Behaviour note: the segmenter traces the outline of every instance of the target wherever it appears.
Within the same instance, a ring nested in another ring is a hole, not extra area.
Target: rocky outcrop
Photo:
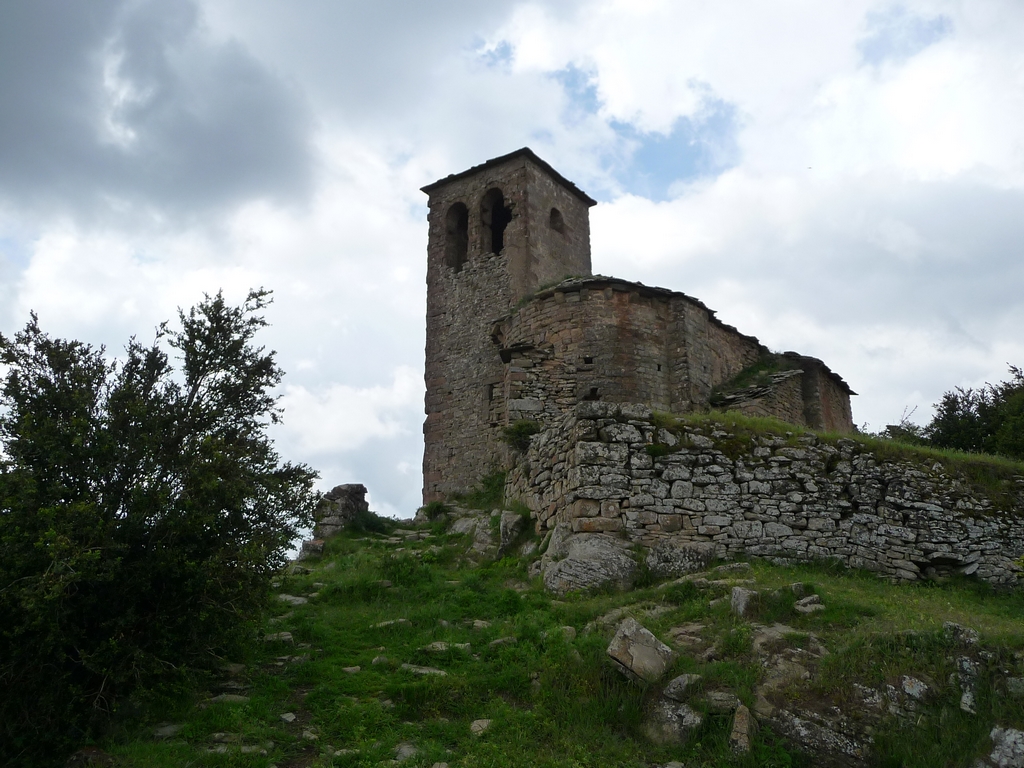
[[[578,590],[587,590],[608,585],[621,589],[629,589],[635,580],[637,565],[628,542],[608,534],[590,533],[573,533],[571,526],[563,525],[555,528],[550,537],[547,548],[540,562],[545,587],[556,594],[563,594]]]
[[[314,513],[315,524],[314,539],[326,539],[336,534],[346,527],[356,516],[368,512],[368,504],[365,498],[367,490],[363,484],[343,484],[335,487],[325,494]]]

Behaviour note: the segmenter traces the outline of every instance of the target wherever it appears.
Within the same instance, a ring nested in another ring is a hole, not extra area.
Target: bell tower
[[[596,202],[526,147],[424,186],[429,208],[424,443],[424,504],[470,489],[492,470],[504,448],[498,437],[508,422],[501,391],[505,371],[490,329],[537,289],[571,276],[591,276],[589,209]]]

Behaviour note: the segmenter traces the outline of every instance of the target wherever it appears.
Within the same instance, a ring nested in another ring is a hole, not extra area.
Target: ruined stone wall
[[[504,392],[509,420],[531,418],[545,421],[562,416],[581,401],[644,402],[659,410],[681,412],[706,406],[712,388],[738,374],[744,367],[756,361],[762,349],[758,341],[714,320],[713,313],[700,303],[679,294],[606,278],[570,281],[541,292],[500,325],[498,340],[507,362]]]
[[[1007,498],[995,500],[960,477],[948,474],[941,464],[881,460],[864,445],[852,439],[825,441],[813,435],[741,438],[718,427],[688,428],[679,435],[652,423],[650,409],[643,405],[587,402],[534,438],[528,451],[508,475],[505,495],[528,504],[541,532],[565,521],[577,531],[616,533],[650,547],[665,539],[714,543],[719,557],[758,556],[788,560],[838,559],[847,565],[905,581],[953,571],[976,576],[998,585],[1017,584],[1021,570],[1013,561],[1024,555],[1024,478],[1018,477]],[[671,453],[653,457],[647,447],[656,443]]]
[[[775,375],[771,389],[762,396],[739,402],[729,408],[745,415],[755,417],[771,417],[795,424],[804,424],[805,409],[802,372],[794,370]]]

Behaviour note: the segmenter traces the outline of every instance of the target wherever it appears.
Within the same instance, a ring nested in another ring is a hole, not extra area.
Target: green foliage
[[[793,362],[782,355],[764,350],[755,362],[740,371],[735,377],[714,389],[710,397],[709,401],[712,406],[719,406],[725,403],[724,395],[730,394],[749,387],[768,386],[772,381],[772,374],[787,370],[791,370],[796,367]]]
[[[677,761],[689,766],[811,766],[821,763],[820,755],[799,755],[765,723],[754,736],[750,755],[734,754],[729,745],[730,715],[710,712],[686,745],[662,746],[650,743],[641,732],[644,715],[668,679],[686,671],[704,676],[689,704],[701,710],[703,693],[727,689],[749,706],[765,674],[765,655],[803,647],[812,678],[783,692],[795,709],[836,703],[843,711],[860,712],[852,684],[896,685],[903,674],[919,678],[935,691],[912,724],[884,718],[876,728],[871,765],[968,765],[985,750],[991,723],[1024,727],[1024,702],[1002,694],[1001,677],[1022,675],[1024,593],[998,593],[958,579],[943,585],[893,585],[868,573],[846,570],[827,562],[783,568],[756,559],[741,577],[767,598],[758,625],[778,621],[795,629],[755,654],[751,646],[758,628],[708,599],[728,592],[727,586],[702,587],[689,581],[632,593],[576,594],[558,600],[526,577],[526,564],[511,558],[472,566],[460,557],[468,542],[438,531],[427,538],[357,536],[347,531],[331,540],[323,560],[309,564],[313,572],[288,575],[280,588],[289,594],[319,593],[304,606],[281,606],[272,631],[292,631],[297,644],[311,644],[304,662],[277,660],[282,653],[300,653],[288,646],[261,646],[246,673],[248,704],[184,708],[171,715],[153,713],[147,723],[168,718],[185,725],[178,738],[154,742],[151,727],[138,725],[98,745],[128,765],[165,766],[378,765],[392,760],[397,743],[410,740],[420,750],[416,765],[575,768],[637,768]],[[626,608],[658,637],[673,645],[671,628],[694,621],[704,626],[699,636],[718,647],[718,658],[709,660],[696,649],[677,645],[681,656],[657,686],[628,681],[607,659],[606,647],[618,621],[589,623],[617,608]],[[940,631],[945,619],[978,628],[993,662],[981,665],[976,717],[959,712],[959,686],[947,682],[958,654]],[[805,617],[786,607],[793,582],[812,583],[828,609]],[[235,743],[224,756],[209,754],[212,733],[238,734],[246,745],[271,743],[268,755],[240,754]],[[412,674],[403,662],[445,670],[446,676]],[[491,718],[491,728],[480,737],[470,734],[471,721]],[[320,734],[315,746],[301,734],[310,727]],[[427,554],[438,549],[450,554],[434,563]],[[296,713],[296,723],[282,723],[281,712]],[[813,662],[819,642],[830,652]],[[445,650],[426,648],[437,641],[453,644]],[[568,625],[578,630],[575,639],[561,629]],[[328,748],[355,752],[332,757]]]
[[[530,420],[518,420],[502,430],[501,439],[518,452],[523,453],[529,448],[531,437],[539,432],[541,427],[538,422]]]
[[[360,533],[388,533],[392,526],[392,521],[377,514],[369,510],[359,510],[348,523],[348,526],[352,531]]]
[[[504,472],[494,471],[482,478],[478,486],[468,493],[456,495],[454,499],[474,509],[489,510],[502,507],[504,502],[504,489],[506,476]]]
[[[131,339],[121,362],[108,363],[103,348],[47,337],[34,314],[25,329],[11,338],[0,336],[0,359],[6,370],[0,390],[0,764],[32,765],[59,753],[139,687],[160,684],[253,636],[273,575],[301,525],[309,525],[316,498],[311,486],[316,474],[303,465],[282,464],[267,435],[267,426],[280,418],[271,391],[283,376],[272,354],[252,345],[254,334],[266,324],[259,313],[268,303],[268,292],[256,291],[239,307],[228,306],[219,294],[180,314],[180,331],[161,326],[151,348]],[[160,343],[175,351],[183,364],[176,372]]]
[[[973,452],[985,452],[1024,460],[1024,369],[1010,365],[1011,380],[994,385],[988,384],[977,390],[958,387],[945,393],[939,403],[935,404],[935,416],[923,431],[929,442],[935,446]]]
[[[423,508],[428,520],[434,521],[450,513],[450,509],[447,505],[440,501],[435,500],[429,503]]]

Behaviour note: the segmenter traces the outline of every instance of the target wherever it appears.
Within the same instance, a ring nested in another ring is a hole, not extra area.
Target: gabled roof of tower
[[[423,192],[429,194],[436,189],[453,181],[469,176],[519,157],[526,157],[538,166],[589,207],[595,205],[597,201],[593,199],[573,183],[564,177],[526,146],[505,155],[497,157],[458,173],[447,176],[421,188]]]

